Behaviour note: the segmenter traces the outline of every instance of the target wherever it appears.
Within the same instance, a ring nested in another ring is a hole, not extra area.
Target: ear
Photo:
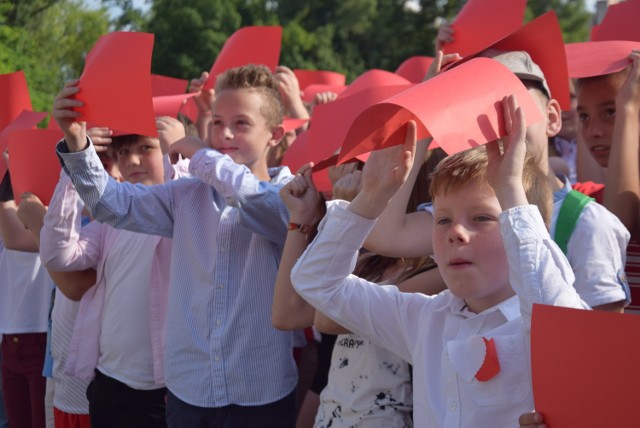
[[[274,147],[278,145],[283,138],[285,134],[285,130],[282,124],[277,125],[271,128],[271,138],[268,143],[268,147]]]
[[[554,99],[550,99],[546,105],[547,122],[546,133],[547,137],[553,137],[557,135],[560,131],[562,126],[561,109],[558,101]]]

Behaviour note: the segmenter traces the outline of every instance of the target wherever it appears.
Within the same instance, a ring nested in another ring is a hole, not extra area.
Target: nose
[[[132,166],[136,166],[140,164],[140,158],[138,154],[132,152],[126,155],[126,165]]]
[[[234,136],[234,135],[230,127],[226,126],[223,130],[223,138],[226,140],[232,140]]]
[[[603,128],[603,124],[601,120],[597,118],[591,118],[587,125],[587,135],[591,138],[600,138],[604,136]]]
[[[449,229],[448,237],[449,243],[456,243],[461,244],[468,243],[470,234],[468,229],[464,225],[460,223],[453,223]]]

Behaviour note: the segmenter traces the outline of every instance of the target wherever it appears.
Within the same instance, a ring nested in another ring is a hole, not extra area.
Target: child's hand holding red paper
[[[53,107],[53,116],[64,134],[64,138],[70,151],[75,152],[83,150],[87,144],[86,123],[77,121],[81,113],[73,109],[84,106],[84,103],[74,98],[79,92],[79,80],[76,80],[67,82],[61,92],[55,97]]]

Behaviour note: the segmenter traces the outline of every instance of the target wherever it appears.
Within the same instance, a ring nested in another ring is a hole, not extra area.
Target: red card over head
[[[640,42],[628,41],[600,41],[598,42],[588,42],[568,44],[565,46],[568,66],[569,76],[572,78],[582,78],[603,75],[617,72],[627,67],[631,62],[628,56],[635,49],[640,49]]]
[[[32,111],[32,106],[30,96],[24,72],[22,70],[11,73],[0,75],[0,94],[2,94],[2,102],[0,102],[0,131],[10,124],[23,110]]]
[[[25,192],[31,192],[40,198],[44,205],[48,205],[59,177],[61,166],[55,151],[55,145],[63,136],[62,131],[35,129],[13,131],[9,136],[10,167],[11,179],[16,203],[19,204],[21,195]]]
[[[156,136],[155,115],[153,109],[150,70],[154,35],[148,33],[126,32],[114,32],[101,37],[87,56],[84,70],[79,83],[80,91],[76,97],[85,103],[83,107],[76,109],[82,113],[80,120],[111,128],[125,134],[137,134],[147,136]]]
[[[501,101],[506,96],[514,94],[525,114],[527,125],[543,120],[540,109],[520,80],[508,69],[496,61],[486,58],[475,58],[463,64],[398,94],[381,101],[365,110],[353,121],[340,152],[339,163],[363,153],[404,143],[406,123],[410,120],[416,121],[419,139],[431,136],[448,155],[493,141],[505,135],[503,124]]]
[[[309,119],[302,119],[285,117],[282,124],[284,128],[285,132],[293,131],[294,130],[300,127],[309,121]]]
[[[397,69],[395,73],[408,80],[413,83],[419,83],[423,81],[427,71],[434,59],[433,57],[423,56],[413,56],[404,61]]]
[[[281,46],[282,32],[282,27],[278,26],[250,26],[239,29],[228,38],[218,55],[210,71],[208,80],[205,85],[205,89],[210,89],[215,87],[215,83],[218,75],[229,69],[250,64],[263,65],[267,66],[270,70],[274,71],[279,62]]]
[[[181,93],[183,94],[153,97],[153,108],[156,117],[165,116],[176,118],[181,108],[186,102],[188,99],[194,97],[197,93]]]
[[[302,92],[302,100],[308,103],[312,103],[316,95],[320,93],[329,92],[333,92],[339,95],[346,90],[347,86],[345,85],[338,85],[316,84],[311,84],[305,88]]]
[[[591,40],[596,41],[620,40],[631,41],[636,41],[640,42],[640,26],[637,19],[640,18],[640,0],[627,0],[616,4],[609,5],[605,15],[597,30]]]
[[[341,73],[331,71],[295,69],[293,72],[298,80],[300,89],[304,91],[309,85],[316,84],[320,84],[338,86],[343,86],[346,82],[346,76]]]
[[[8,125],[0,133],[0,153],[3,153],[8,146],[9,136],[13,131],[21,130],[32,129],[47,116],[47,113],[35,112],[24,110]],[[0,160],[0,177],[4,177],[6,170],[6,164]]]
[[[633,315],[574,309],[534,304],[532,317],[531,338],[532,375],[535,409],[544,415],[546,425],[550,427],[629,427],[638,425],[636,386],[640,381],[640,372],[636,369],[640,358],[640,317]],[[594,411],[584,411],[587,409],[599,409]]]
[[[523,22],[526,8],[526,0],[468,0],[451,25],[454,31],[454,41],[443,45],[443,53],[458,53],[464,57],[477,53],[520,28]]]
[[[188,80],[154,74],[151,74],[151,78],[152,96],[155,97],[182,94],[186,92],[189,83]]]

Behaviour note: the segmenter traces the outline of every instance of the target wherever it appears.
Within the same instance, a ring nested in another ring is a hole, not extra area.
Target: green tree
[[[593,15],[586,9],[584,0],[528,0],[527,7],[526,20],[528,21],[550,10],[555,10],[562,30],[565,43],[580,42],[589,40],[590,24]]]

